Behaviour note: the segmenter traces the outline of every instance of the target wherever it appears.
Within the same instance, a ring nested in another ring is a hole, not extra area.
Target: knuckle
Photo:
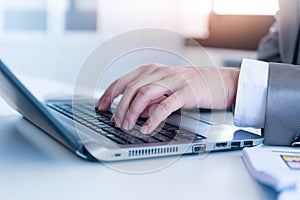
[[[170,112],[170,111],[172,107],[172,102],[168,100],[165,100],[161,102],[160,101],[159,106],[160,110],[165,114],[171,113]]]
[[[123,85],[124,81],[123,77],[119,77],[121,78],[116,79],[112,84],[113,87],[117,87],[119,85]]]
[[[170,66],[160,66],[156,68],[156,72],[163,75],[174,76],[172,77],[176,76],[176,78],[180,77],[177,75],[179,74],[176,70],[176,69]]]
[[[154,63],[151,63],[146,65],[145,64],[145,68],[152,70],[156,70],[154,69],[158,68],[158,65]]]
[[[119,115],[120,113],[121,115],[122,111],[124,111],[126,107],[125,107],[123,103],[119,103],[116,108],[115,113]]]
[[[154,63],[151,63],[147,65],[150,67],[156,68],[158,65]]]
[[[148,69],[150,66],[150,64],[145,64],[147,65],[143,65],[139,68],[144,69]]]
[[[134,108],[133,107],[129,107],[127,113],[127,118],[131,120],[132,118],[139,115],[138,111]]]
[[[149,64],[147,64],[139,66],[136,70],[139,72],[143,72],[149,69]]]
[[[114,116],[120,116],[120,111],[119,106],[118,106],[115,111]]]
[[[149,95],[151,91],[151,90],[150,86],[145,86],[141,88],[140,88],[138,92],[138,95],[142,97],[145,97]]]
[[[138,67],[138,70],[142,70],[143,71],[148,68],[149,65],[147,64],[145,65],[141,65],[143,66]]]
[[[132,93],[137,90],[137,87],[135,83],[131,83],[127,86],[126,91],[128,93]]]
[[[155,72],[162,73],[166,73],[168,71],[168,67],[157,65],[155,69],[154,68]]]

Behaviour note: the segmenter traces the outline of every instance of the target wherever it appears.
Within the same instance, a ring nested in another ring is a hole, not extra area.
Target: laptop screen
[[[0,59],[0,94],[3,99],[13,108],[21,114],[28,120],[40,128],[48,133],[57,140],[72,150],[75,151],[79,149],[80,145],[73,135],[68,132],[51,114],[25,87],[14,75],[5,65]]]

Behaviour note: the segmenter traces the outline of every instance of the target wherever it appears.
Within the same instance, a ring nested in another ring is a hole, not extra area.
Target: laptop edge
[[[36,99],[18,79],[14,75],[5,65],[0,59],[0,79],[1,83],[0,86],[0,90],[5,93],[1,97],[13,108],[25,117],[25,118],[38,127],[43,130],[55,139],[82,158],[93,161],[97,160],[87,151],[82,143],[81,143],[71,134],[69,132],[45,107],[41,102]]]

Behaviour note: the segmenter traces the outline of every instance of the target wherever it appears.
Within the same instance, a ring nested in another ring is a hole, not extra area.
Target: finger
[[[181,91],[181,90],[174,93],[168,97],[160,103],[152,114],[148,119],[143,125],[140,130],[142,133],[147,134],[151,133],[155,128],[173,112],[177,110],[183,106],[185,101],[184,97]]]
[[[145,68],[143,67],[141,67],[127,74],[113,82],[106,90],[99,100],[97,102],[95,106],[95,109],[101,111],[106,111],[110,106],[113,100],[122,93],[123,93],[125,89],[129,84],[143,73]]]
[[[142,77],[135,81],[126,88],[120,101],[117,106],[114,114],[113,117],[117,127],[121,127],[123,125],[125,118],[127,111],[128,113],[129,106],[132,101],[136,95],[139,89],[145,85],[150,84],[148,83],[154,82],[162,78],[162,76],[160,73],[159,75],[155,75],[153,76],[149,75],[146,77]],[[158,97],[152,99],[155,99],[159,97],[158,95]]]
[[[148,118],[153,112],[159,103],[164,100],[167,96],[165,96],[165,95],[157,99],[150,102],[143,111],[140,116],[143,118]]]
[[[159,98],[163,98],[158,100],[160,101],[156,103],[158,103],[159,103],[169,95],[173,93],[175,91],[181,88],[183,84],[176,76],[172,76],[174,77],[169,77],[155,82],[144,86],[144,87],[140,88],[132,100],[130,105],[129,106],[126,114],[122,126],[125,129],[131,129],[134,125],[138,117],[142,115],[142,113],[147,114],[143,111],[145,111],[148,105],[150,107],[153,109],[149,102],[155,103],[156,102],[151,102],[158,99]],[[178,81],[174,82],[174,79]]]
[[[128,109],[127,110],[124,121],[122,125],[122,128],[128,130],[132,128],[136,122],[136,121],[141,114],[145,109],[150,102],[156,100],[160,98],[165,94],[170,94],[172,91],[165,87],[164,86],[153,83],[144,86],[139,89],[138,90]]]
[[[151,101],[156,99],[166,94],[170,94],[178,88],[182,87],[182,82],[178,81],[174,82],[174,78],[176,78],[176,76],[166,78],[166,73],[155,73],[147,77],[134,84],[126,89],[122,98],[118,105],[115,113],[116,121],[120,122],[120,124],[116,123],[116,125],[123,128],[127,130],[132,128],[135,124],[136,120],[141,114],[146,107]]]

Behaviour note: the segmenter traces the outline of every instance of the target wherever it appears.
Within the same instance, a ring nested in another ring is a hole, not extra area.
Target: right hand
[[[239,70],[234,68],[214,67],[173,67],[154,64],[142,66],[121,77],[111,84],[96,104],[95,109],[101,111],[106,111],[110,106],[113,100],[122,93],[123,95],[114,114],[112,120],[117,126],[129,131],[135,124],[138,117],[143,116],[149,117],[142,127],[140,131],[145,134],[150,133],[165,119],[173,112],[181,108],[203,108],[220,109],[225,108],[233,103],[236,94]]]

